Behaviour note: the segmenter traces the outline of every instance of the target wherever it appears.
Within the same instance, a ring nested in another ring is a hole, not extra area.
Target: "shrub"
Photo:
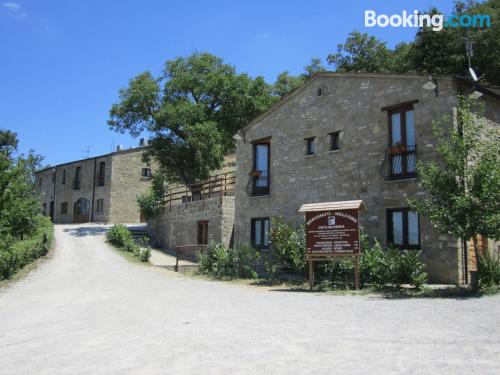
[[[121,224],[117,224],[110,228],[106,234],[107,240],[112,244],[121,248],[133,240],[131,234],[125,225]]]
[[[242,246],[232,249],[227,249],[224,245],[211,242],[205,251],[198,253],[199,271],[217,278],[255,278],[257,274],[255,269],[259,255],[257,251],[248,246]]]
[[[273,253],[273,260],[275,264],[268,265],[271,268],[285,270],[289,270],[300,275],[305,275],[307,261],[306,256],[305,232],[303,227],[294,228],[281,217],[273,217],[272,221],[270,234]]]
[[[138,257],[140,261],[144,262],[148,262],[148,261],[151,256],[151,250],[148,248],[142,248],[144,249],[140,249],[140,251]]]
[[[500,259],[498,255],[496,257],[491,254],[487,251],[485,251],[485,254],[480,255],[478,261],[478,284],[480,289],[486,289],[491,287],[500,285]]]
[[[30,237],[20,241],[4,241],[0,247],[0,279],[5,279],[9,278],[26,265],[36,259],[47,254],[53,239],[53,225],[49,218],[40,215],[35,218],[35,228]]]

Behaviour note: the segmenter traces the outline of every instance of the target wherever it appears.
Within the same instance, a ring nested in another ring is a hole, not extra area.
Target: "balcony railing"
[[[255,196],[269,195],[270,191],[270,175],[269,171],[251,171],[252,183],[252,195]]]
[[[399,179],[412,178],[416,176],[416,151],[417,153],[416,145],[399,145],[390,147],[388,151],[389,155],[389,179]]]
[[[223,196],[234,196],[235,192],[236,175],[236,171],[229,172],[212,176],[209,179],[185,186],[169,189],[167,193],[163,198],[163,204],[164,208],[172,209],[171,208],[173,204],[203,200],[215,197],[220,197],[221,200]]]

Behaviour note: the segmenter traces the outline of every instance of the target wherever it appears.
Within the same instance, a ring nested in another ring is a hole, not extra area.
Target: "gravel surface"
[[[94,225],[56,226],[56,245],[53,256],[22,280],[0,290],[0,374],[335,374],[393,374],[500,374],[500,296],[466,299],[412,299],[388,300],[371,296],[340,296],[276,290],[234,284],[191,279],[171,272],[128,262],[103,241],[106,227]]]

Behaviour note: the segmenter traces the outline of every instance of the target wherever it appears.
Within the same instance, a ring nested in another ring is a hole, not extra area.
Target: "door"
[[[83,198],[81,198],[76,201],[74,205],[73,220],[74,223],[84,223],[89,222],[90,207],[90,203],[87,199]]]

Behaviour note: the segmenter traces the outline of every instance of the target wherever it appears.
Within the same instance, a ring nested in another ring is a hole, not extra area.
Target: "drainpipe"
[[[96,173],[96,164],[97,158],[94,158],[94,166],[93,177],[92,194],[91,213],[90,218],[90,222],[93,222],[94,214],[94,203],[95,197]]]

